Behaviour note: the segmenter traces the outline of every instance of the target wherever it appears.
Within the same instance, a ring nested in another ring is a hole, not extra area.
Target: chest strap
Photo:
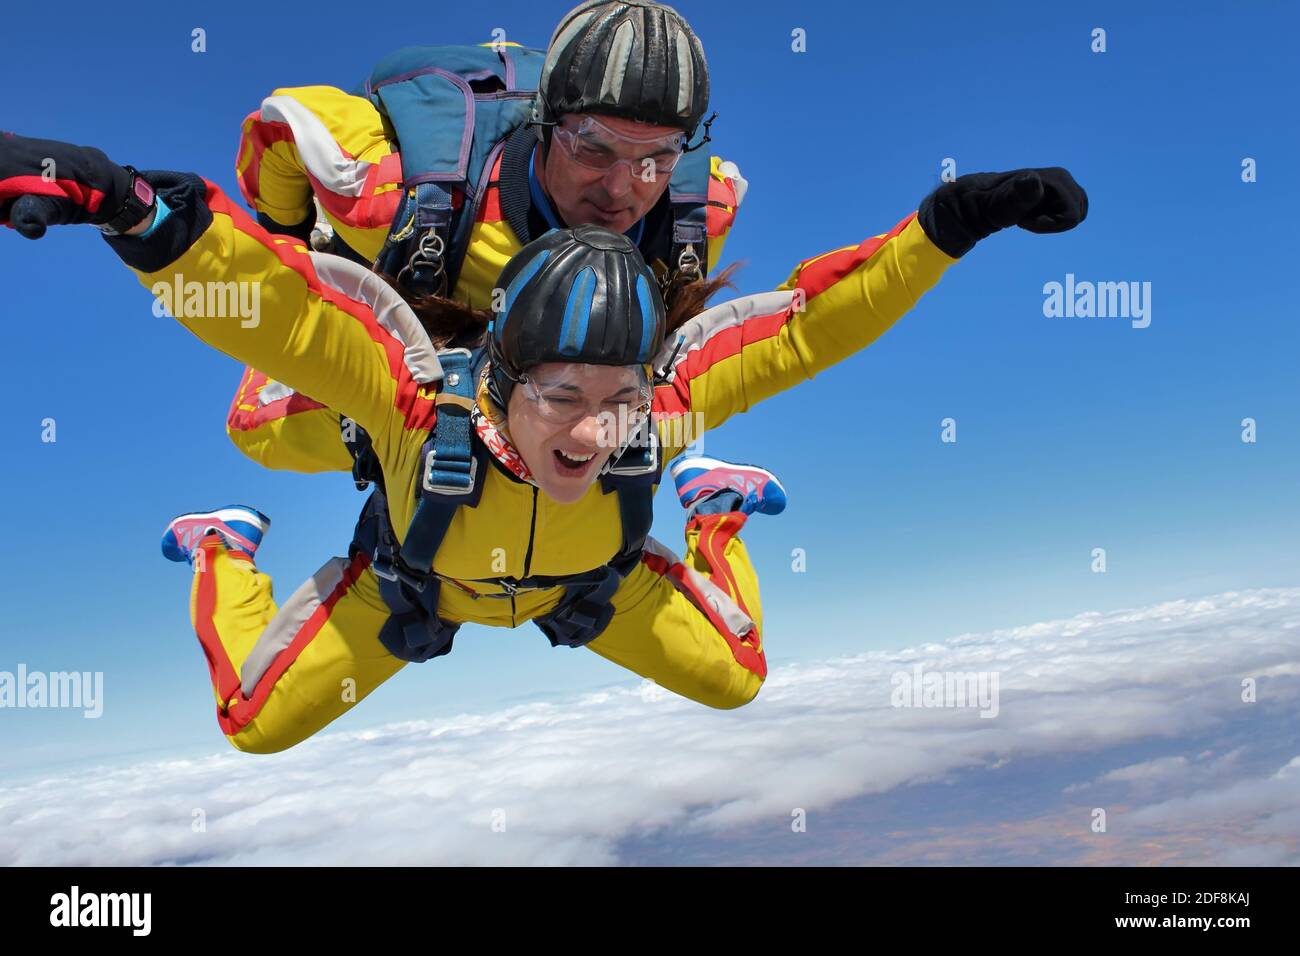
[[[441,581],[431,573],[433,559],[460,506],[477,507],[483,489],[477,478],[487,448],[472,440],[473,431],[470,415],[476,389],[475,367],[484,357],[467,349],[448,349],[437,353],[444,374],[435,397],[437,411],[435,426],[421,453],[421,479],[415,513],[400,546],[391,525],[385,494],[379,487],[372,493],[357,529],[367,522],[373,527],[356,544],[372,555],[372,567],[378,579],[380,595],[393,613],[381,631],[380,640],[399,659],[420,662],[449,652],[457,626],[438,618],[437,610]]]

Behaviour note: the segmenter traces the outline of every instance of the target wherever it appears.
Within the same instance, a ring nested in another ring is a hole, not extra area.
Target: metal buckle
[[[471,454],[468,482],[466,486],[432,483],[430,477],[436,457],[436,448],[430,448],[423,471],[422,486],[425,490],[432,492],[451,495],[467,495],[473,492],[476,484],[477,476],[478,459]]]
[[[421,594],[424,590],[427,582],[422,576],[418,578],[405,569],[399,566],[400,556],[396,556],[397,560],[386,558],[380,555],[378,547],[372,557],[371,567],[375,574],[379,577],[394,583],[405,584]]]

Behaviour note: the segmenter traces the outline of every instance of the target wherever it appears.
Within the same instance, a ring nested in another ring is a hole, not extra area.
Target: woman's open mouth
[[[556,449],[553,454],[556,469],[562,476],[571,478],[583,476],[589,470],[596,458],[595,451],[584,456],[575,454],[567,454]]]

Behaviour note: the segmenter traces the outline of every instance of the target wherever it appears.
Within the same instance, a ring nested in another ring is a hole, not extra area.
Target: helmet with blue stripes
[[[553,229],[518,252],[505,266],[498,281],[500,305],[493,319],[488,339],[493,397],[505,409],[514,386],[530,367],[549,362],[628,366],[651,366],[666,336],[666,311],[657,280],[635,245],[627,237],[591,224],[569,229]]]

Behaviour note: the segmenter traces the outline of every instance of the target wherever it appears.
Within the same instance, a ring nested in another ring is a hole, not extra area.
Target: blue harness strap
[[[372,568],[376,573],[381,597],[391,612],[378,634],[381,643],[393,656],[406,661],[421,662],[450,652],[458,625],[442,620],[436,612],[441,582],[436,578],[422,578],[401,568],[397,540],[392,531],[387,509],[387,499],[383,490],[377,487],[367,500],[358,523],[350,553],[362,552],[372,557]]]
[[[439,619],[437,609],[441,581],[431,573],[433,560],[460,506],[477,507],[483,487],[476,481],[485,447],[473,441],[470,409],[474,400],[478,366],[486,359],[485,350],[451,349],[437,353],[443,376],[435,400],[437,408],[436,424],[422,451],[422,477],[417,508],[400,547],[388,519],[386,497],[378,488],[368,503],[371,513],[362,512],[376,524],[375,535],[364,543],[371,547],[372,567],[379,580],[380,595],[393,613],[379,635],[386,648],[402,660],[423,661],[449,652],[457,626]]]
[[[619,458],[600,479],[605,493],[618,493],[624,543],[618,554],[605,566],[565,582],[566,593],[554,610],[532,620],[554,646],[580,647],[596,639],[606,628],[614,613],[612,598],[623,580],[640,564],[644,544],[652,525],[654,489],[661,476],[662,462],[656,434],[648,423],[642,434],[626,448]]]
[[[686,279],[703,277],[707,271],[707,214],[711,159],[707,150],[695,149],[684,154],[674,171],[669,188],[669,196],[673,211],[672,242],[668,263],[669,274],[679,273]]]
[[[395,254],[391,239],[381,251],[382,267],[386,270],[395,266],[398,281],[412,288],[428,288],[444,296],[450,290],[445,259],[454,213],[454,198],[451,189],[439,182],[421,182],[409,191],[397,214],[397,221],[402,223],[402,240],[400,252]]]
[[[624,534],[624,546],[617,557],[608,564],[565,584],[565,595],[554,610],[532,620],[554,646],[581,647],[596,639],[607,627],[615,611],[612,599],[624,579],[637,565],[652,523],[653,493],[651,488],[621,483],[615,487],[618,494]]]
[[[507,44],[474,46],[423,46],[403,48],[381,60],[357,94],[373,102],[398,143],[405,189],[384,247],[375,261],[378,267],[415,291],[448,295],[454,290],[482,195],[501,143],[530,116],[545,52]]]
[[[381,60],[355,95],[368,99],[380,113],[400,152],[404,191],[376,266],[414,291],[453,294],[493,164],[512,133],[530,118],[546,51],[505,44],[477,46],[414,46],[400,49]],[[668,273],[694,279],[707,272],[707,212],[711,161],[708,149],[694,148],[680,159],[670,180],[671,236],[666,222],[660,235],[635,238],[644,251],[653,247],[655,258],[666,253]]]
[[[479,349],[476,354],[462,348],[439,351],[438,358],[444,374],[436,398],[436,423],[432,434],[422,450],[422,478],[417,507],[400,552],[403,563],[418,574],[428,575],[438,548],[458,508],[465,504],[476,506],[481,495],[470,411],[475,403],[478,367],[486,358],[486,350]]]

